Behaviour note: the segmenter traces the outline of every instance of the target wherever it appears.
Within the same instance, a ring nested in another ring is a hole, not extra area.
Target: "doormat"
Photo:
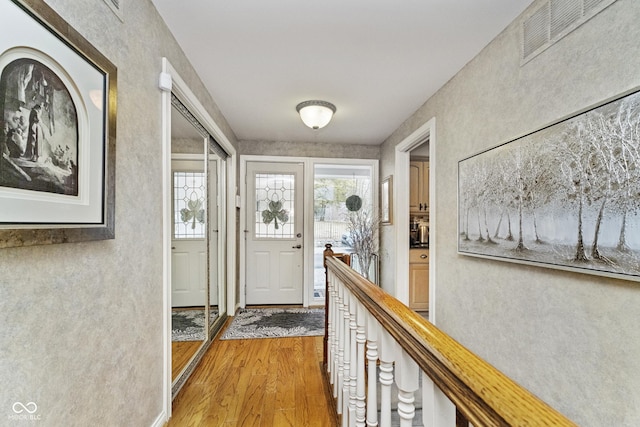
[[[205,340],[206,336],[204,329],[205,323],[204,310],[200,309],[191,309],[187,310],[172,310],[172,341],[176,342],[189,341],[201,341]],[[218,310],[210,309],[210,324],[218,315]]]
[[[261,338],[275,338],[309,336],[324,336],[325,312],[323,308],[318,309],[296,308],[261,308],[259,309],[241,309],[236,315],[233,320],[220,339],[223,340]]]

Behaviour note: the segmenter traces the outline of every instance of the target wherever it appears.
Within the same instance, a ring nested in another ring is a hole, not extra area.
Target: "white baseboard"
[[[152,423],[151,427],[162,427],[168,422],[168,418],[166,412],[162,411],[158,416],[154,422]]]

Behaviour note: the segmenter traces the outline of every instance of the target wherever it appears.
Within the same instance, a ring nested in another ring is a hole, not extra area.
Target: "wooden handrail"
[[[455,405],[457,412],[476,427],[485,426],[575,426],[575,424],[466,348],[376,285],[370,282],[342,262],[329,257],[325,261],[327,267],[394,338],[405,351]]]

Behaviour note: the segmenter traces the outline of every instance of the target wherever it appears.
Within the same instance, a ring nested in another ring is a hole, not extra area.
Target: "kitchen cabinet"
[[[409,307],[414,310],[419,311],[424,311],[429,309],[429,249],[410,249],[409,272]]]
[[[429,162],[422,160],[410,160],[410,213],[426,215],[428,213],[429,195]]]

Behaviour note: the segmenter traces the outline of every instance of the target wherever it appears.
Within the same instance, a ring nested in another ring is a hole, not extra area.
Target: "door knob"
[[[422,259],[426,259],[428,256],[425,254],[421,254],[420,257]]]
[[[303,245],[299,244],[295,246],[292,246],[292,248],[300,249],[302,246]]]

